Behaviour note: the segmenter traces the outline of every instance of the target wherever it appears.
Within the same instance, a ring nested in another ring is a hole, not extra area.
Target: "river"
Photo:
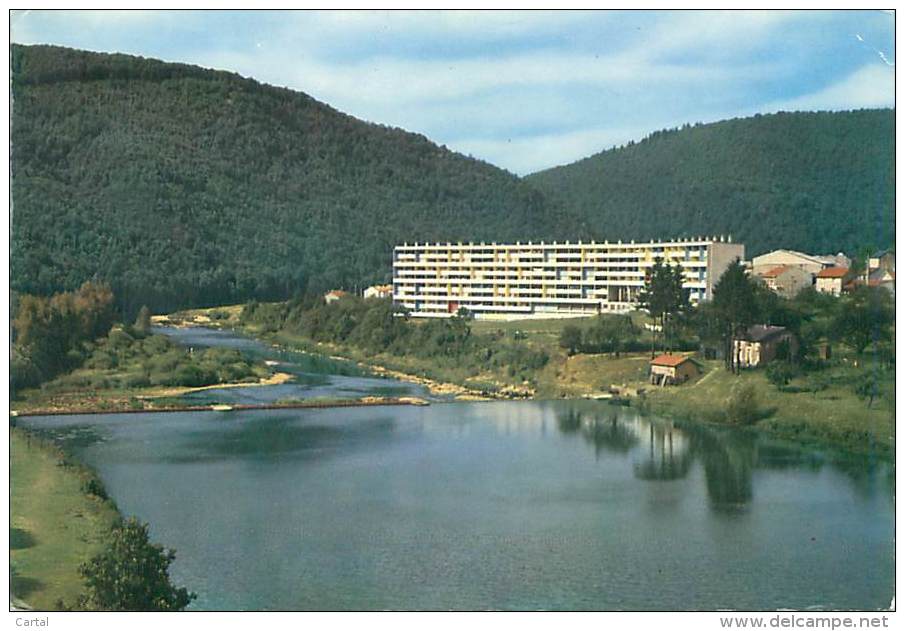
[[[152,538],[178,551],[171,572],[175,582],[199,593],[191,608],[223,610],[446,609],[852,609],[888,608],[894,593],[894,468],[888,463],[775,440],[750,432],[638,416],[635,410],[598,401],[438,402],[426,407],[302,409],[21,418],[18,423],[51,436],[96,470],[123,513],[150,522]],[[426,395],[420,386],[369,377],[352,364],[279,351],[229,333],[190,329],[176,334],[188,346],[223,345],[265,355],[301,377],[300,383],[216,391],[235,402],[259,402],[289,397],[392,392]]]

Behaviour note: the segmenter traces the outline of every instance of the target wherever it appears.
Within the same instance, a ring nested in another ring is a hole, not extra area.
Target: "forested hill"
[[[13,46],[11,288],[44,295],[77,288],[86,280],[108,281],[127,313],[146,303],[155,311],[257,299],[282,299],[302,290],[355,289],[390,277],[392,246],[399,242],[433,240],[619,239],[729,233],[746,244],[749,255],[779,246],[815,252],[855,251],[867,245],[885,246],[893,244],[893,114],[891,110],[762,116],[651,134],[645,141],[521,179],[491,165],[441,148],[422,136],[357,120],[301,93],[266,85],[229,73],[123,55],[100,54],[47,46]]]
[[[666,235],[729,234],[745,244],[748,257],[780,246],[814,253],[857,252],[866,247],[886,247],[894,244],[894,111],[886,109],[833,113],[780,113],[658,132],[637,143],[603,152],[580,161],[527,176],[526,180],[614,237],[639,239]]]
[[[508,172],[437,146],[422,136],[357,120],[301,93],[260,84],[233,74],[128,56],[99,54],[46,46],[13,46],[12,195],[11,283],[14,290],[44,294],[77,288],[88,278],[110,282],[123,307],[133,312],[144,302],[156,310],[243,300],[284,298],[302,289],[352,288],[389,278],[393,244],[416,240],[504,240],[575,237],[588,231],[561,210],[551,210],[542,195]]]

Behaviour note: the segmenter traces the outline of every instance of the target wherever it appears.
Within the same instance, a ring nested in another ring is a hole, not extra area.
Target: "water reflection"
[[[685,433],[667,422],[659,424],[648,423],[647,441],[648,447],[643,460],[634,464],[635,476],[640,479],[665,481],[674,480],[686,477],[691,467],[692,461],[691,443]]]
[[[858,493],[866,498],[880,490],[891,491],[894,477],[891,468],[871,459],[849,455],[835,456],[803,446],[758,436],[754,432],[687,423],[679,425],[669,420],[642,416],[630,408],[614,408],[604,411],[579,401],[556,408],[556,426],[562,434],[580,435],[593,449],[598,459],[602,452],[625,456],[630,460],[634,476],[639,480],[665,482],[686,478],[697,461],[703,471],[710,507],[716,512],[737,512],[746,508],[754,498],[753,474],[757,470],[803,469],[818,473],[826,464],[846,474]]]
[[[502,401],[395,407],[21,418],[24,428],[52,430],[59,441],[77,446],[76,457],[95,468],[125,514],[135,514],[153,525],[155,539],[179,550],[173,576],[199,593],[199,609],[716,609],[855,609],[887,607],[894,592],[894,497],[882,487],[891,483],[890,464],[861,461],[735,429],[667,421],[597,401]],[[14,545],[28,545],[13,531]]]

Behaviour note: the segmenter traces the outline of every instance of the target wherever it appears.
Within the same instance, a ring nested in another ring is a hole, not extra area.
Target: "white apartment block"
[[[393,300],[417,317],[449,317],[463,307],[479,318],[515,319],[588,316],[609,312],[625,312],[636,308],[647,272],[658,257],[683,269],[686,287],[693,303],[711,298],[714,285],[731,262],[744,257],[744,246],[720,237],[666,241],[636,242],[518,243],[514,244],[458,243],[418,243],[395,246],[393,258]]]

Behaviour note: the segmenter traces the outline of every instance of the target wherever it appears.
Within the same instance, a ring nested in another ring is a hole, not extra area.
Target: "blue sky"
[[[98,51],[127,53],[233,71],[272,84],[299,90],[359,118],[422,133],[438,143],[520,174],[568,163],[666,127],[783,110],[832,110],[894,106],[894,16],[886,11],[720,12],[651,11],[543,12],[290,12],[24,11],[12,15],[12,41],[20,43],[47,43]]]

